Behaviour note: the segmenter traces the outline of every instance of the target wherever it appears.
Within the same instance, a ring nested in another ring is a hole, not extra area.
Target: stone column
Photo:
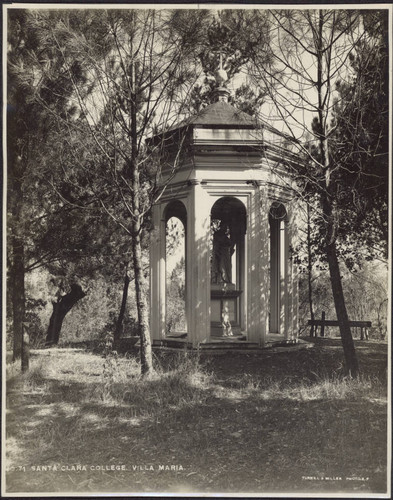
[[[248,340],[262,345],[266,339],[266,328],[268,320],[269,300],[269,241],[268,202],[266,192],[263,185],[258,184],[251,196],[248,216],[247,245],[247,328]]]
[[[165,220],[162,220],[163,208],[161,204],[154,206],[152,212],[153,230],[150,236],[150,322],[151,334],[153,342],[158,343],[165,335]]]
[[[289,257],[289,285],[290,287],[289,292],[290,296],[289,307],[289,320],[290,338],[295,339],[298,334],[298,272],[297,265],[294,265],[292,253]],[[288,233],[289,244],[292,248],[296,248],[297,245],[298,231],[295,214],[296,206],[293,201],[290,206]]]
[[[281,291],[280,282],[281,278],[280,265],[281,258],[280,253],[280,223],[278,220],[272,219],[272,225],[269,224],[269,246],[268,250],[269,266],[269,276],[270,280],[269,287],[269,298],[268,309],[270,313],[269,329],[270,333],[280,333],[280,315],[281,311],[280,307],[281,301]],[[270,200],[267,208],[268,214],[271,207],[272,200]]]
[[[280,245],[279,243],[280,251],[280,334],[284,335],[286,339],[289,338],[290,332],[290,297],[291,293],[289,281],[290,281],[289,262],[289,223],[287,218],[279,222],[280,232]]]
[[[186,261],[187,271],[187,278],[186,291],[188,299],[187,304],[188,333],[189,341],[192,342],[193,347],[197,347],[200,342],[207,340],[210,336],[210,250],[209,246],[210,232],[210,215],[211,201],[208,195],[197,180],[192,181],[189,202],[189,209],[187,231],[187,257]]]
[[[239,298],[239,302],[240,324],[241,331],[247,332],[248,317],[247,304],[247,283],[248,279],[247,272],[248,268],[247,255],[247,251],[248,221],[246,220],[245,234],[242,235],[242,239],[239,245],[238,265],[239,287],[242,292]],[[246,213],[248,213],[248,209],[246,209]]]
[[[265,343],[269,332],[269,319],[270,297],[270,235],[269,212],[271,202],[268,198],[267,186],[263,185],[260,190],[260,278],[259,289],[261,308],[262,308],[260,341],[261,345]]]

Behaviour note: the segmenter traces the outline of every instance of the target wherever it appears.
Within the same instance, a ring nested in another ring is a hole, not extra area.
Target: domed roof
[[[274,148],[278,147],[282,148],[283,139],[287,144],[284,149],[288,149],[288,144],[295,140],[286,134],[278,130],[259,118],[254,117],[238,109],[224,100],[215,102],[205,107],[196,114],[189,117],[177,123],[152,137],[148,142],[153,143],[162,140],[163,136],[168,138],[173,137],[186,129],[216,129],[227,130],[232,129],[253,131],[252,130],[263,131],[263,141],[267,144]],[[256,135],[249,136],[252,143],[259,142],[262,136],[259,133]],[[233,142],[234,138],[229,141],[228,138],[219,139],[211,137],[213,141],[225,142]],[[176,147],[176,138],[174,142],[166,141],[166,147],[170,147],[171,144]],[[238,136],[238,139],[244,146],[245,142],[245,136]],[[206,139],[203,139],[204,144]]]
[[[249,129],[258,127],[258,123],[255,118],[240,110],[228,103],[223,101],[219,101],[205,107],[198,113],[184,120],[178,124],[170,128],[171,131],[192,125],[197,126],[217,128],[245,128]]]

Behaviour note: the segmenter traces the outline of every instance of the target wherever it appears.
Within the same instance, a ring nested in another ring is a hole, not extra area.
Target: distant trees
[[[343,273],[344,289],[348,310],[351,320],[368,320],[372,322],[372,327],[370,331],[371,337],[377,339],[385,340],[387,329],[387,306],[388,296],[387,265],[375,260],[374,262],[365,262],[361,269],[356,272],[348,271]]]
[[[179,332],[186,332],[185,302],[186,300],[185,291],[185,261],[183,256],[177,263],[171,273],[167,282],[166,299],[167,304],[166,319],[166,328],[168,333]]]
[[[360,268],[349,270],[346,266],[342,266],[342,280],[345,299],[349,317],[351,321],[371,321],[373,326],[369,330],[370,339],[382,340],[386,339],[387,326],[388,298],[387,265],[378,261],[369,261],[363,260]],[[328,280],[328,271],[325,266],[319,267],[315,266],[313,270],[312,279],[313,309],[315,319],[321,319],[322,312],[326,312],[326,319],[335,319],[335,310],[331,287]],[[299,292],[299,320],[300,332],[304,334],[310,332],[310,328],[307,324],[310,318],[308,288],[308,277],[306,269],[301,265]],[[327,327],[324,335],[336,335],[338,331],[336,327]]]
[[[166,331],[169,333],[187,331],[186,324],[186,297],[185,282],[186,278],[185,259],[185,229],[182,222],[176,217],[172,217],[167,221],[166,228],[166,256],[167,260],[166,273]]]
[[[312,208],[317,202],[310,193],[306,198],[306,202],[300,204],[298,212],[298,217],[300,221],[299,228],[299,240],[297,245],[294,249],[294,259],[300,273],[300,279],[301,283],[300,290],[306,290],[307,301],[305,300],[305,296],[300,298],[300,302],[305,301],[308,305],[308,315],[313,322],[315,315],[314,300],[317,295],[319,304],[322,298],[320,293],[315,293],[315,283],[316,276],[321,265],[318,254],[313,249],[319,245],[319,232],[315,224],[314,215]],[[310,328],[310,337],[314,336],[315,328],[313,324]]]

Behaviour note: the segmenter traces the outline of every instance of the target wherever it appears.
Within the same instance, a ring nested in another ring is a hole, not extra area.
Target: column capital
[[[261,180],[251,179],[253,180],[247,180],[246,183],[247,185],[251,185],[256,188],[261,187],[265,185],[265,181]]]

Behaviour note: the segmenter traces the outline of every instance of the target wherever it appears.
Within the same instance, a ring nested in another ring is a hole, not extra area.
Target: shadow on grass
[[[325,370],[340,366],[339,360],[319,353],[299,353],[291,360],[286,356],[257,357],[229,355],[226,360],[216,357],[202,360],[203,370],[198,365],[186,364],[177,372],[164,371],[175,364],[168,358],[160,380],[141,381],[131,377],[127,381],[106,383],[97,369],[103,363],[102,357],[80,357],[79,361],[56,357],[48,375],[38,369],[35,377],[14,380],[10,387],[7,420],[9,462],[16,466],[24,465],[25,471],[10,471],[7,478],[7,492],[98,492],[102,491],[125,492],[267,492],[271,491],[338,492],[384,492],[386,480],[386,406],[381,398],[385,389],[376,384],[365,387],[347,387],[333,382],[325,387],[333,392],[314,391]],[[86,470],[37,471],[37,466],[69,466],[84,465]],[[123,465],[126,470],[108,470],[104,468]],[[84,371],[83,383],[75,378]],[[206,363],[209,371],[214,371],[214,376],[206,375]],[[171,470],[159,469],[161,465],[175,468]],[[306,477],[319,478],[312,481]]]

